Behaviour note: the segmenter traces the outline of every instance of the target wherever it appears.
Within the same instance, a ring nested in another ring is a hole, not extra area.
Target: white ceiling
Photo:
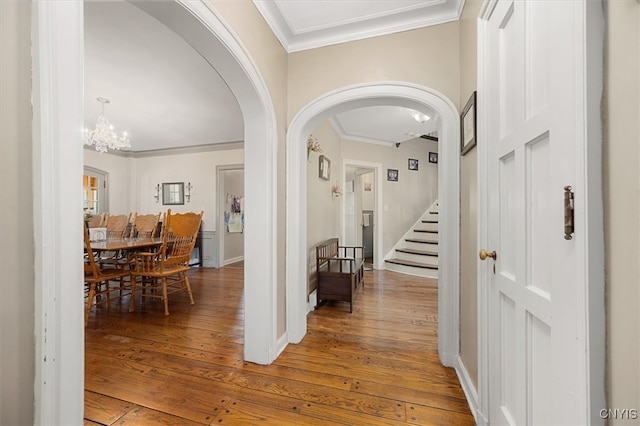
[[[243,139],[243,118],[236,100],[215,69],[216,64],[209,64],[179,36],[132,4],[121,1],[85,1],[85,126],[93,129],[101,107],[95,98],[102,97],[110,99],[104,113],[119,134],[126,130],[131,138],[132,152],[195,146],[238,146]],[[442,0],[420,1],[413,0],[377,1],[355,0],[269,1],[253,0],[262,13],[280,14],[290,31],[285,47],[291,51],[318,43],[332,44],[457,19],[464,0]],[[438,119],[433,112],[425,111],[432,118],[422,124],[411,117],[412,109],[388,106],[377,106],[342,112],[330,120],[337,132],[345,139],[389,145],[435,131]],[[278,27],[264,15],[282,42],[283,26]]]
[[[101,107],[95,98],[104,97],[111,101],[105,108],[105,115],[114,126],[117,133],[128,131],[134,151],[138,151],[241,141],[244,134],[242,114],[237,101],[211,64],[207,62],[181,38],[157,20],[130,3],[129,2],[85,2],[85,126],[93,128]]]
[[[453,21],[459,19],[465,0],[296,0],[252,0],[288,52],[298,51],[420,28]]]
[[[385,145],[390,145],[416,138],[436,131],[438,120],[434,111],[427,111],[426,117],[430,118],[421,123],[413,117],[418,111],[402,107],[392,106],[373,106],[364,108],[353,109],[338,114],[329,120],[342,139]],[[423,121],[425,114],[421,113]]]

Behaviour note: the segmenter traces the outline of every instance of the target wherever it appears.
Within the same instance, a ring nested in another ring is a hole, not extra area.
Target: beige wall
[[[84,165],[98,169],[108,173],[109,187],[108,185],[109,211],[114,214],[123,214],[136,211],[141,214],[164,212],[171,206],[172,212],[182,213],[190,211],[204,211],[203,231],[217,231],[216,204],[217,185],[216,166],[243,164],[243,149],[198,152],[135,158],[107,153],[101,154],[91,149],[84,149]],[[155,186],[166,182],[177,182],[192,183],[191,200],[183,205],[167,206],[154,200]]]
[[[460,195],[461,223],[460,236],[461,240],[460,249],[460,356],[467,371],[476,389],[478,381],[478,355],[477,351],[478,339],[477,316],[477,264],[478,260],[477,247],[477,149],[475,148],[461,157],[460,170]],[[482,0],[466,0],[460,23],[460,110],[462,110],[471,95],[477,88],[477,19],[482,4]]]
[[[404,81],[419,84],[437,90],[449,98],[454,105],[458,103],[459,95],[459,33],[458,22],[432,27],[315,49],[291,54],[289,60],[289,97],[288,114],[289,120],[305,105],[319,96],[338,88],[365,82],[396,81]]]
[[[307,164],[307,239],[308,253],[307,270],[309,279],[308,284],[308,292],[311,293],[317,286],[316,274],[315,247],[318,243],[330,238],[336,237],[340,238],[340,198],[332,198],[331,191],[332,184],[341,180],[342,168],[340,138],[327,120],[311,132],[318,141],[323,151],[321,154],[312,153]],[[331,162],[330,181],[319,178],[319,155],[325,155]]]
[[[218,186],[216,172],[217,165],[243,164],[243,149],[232,150],[178,154],[169,156],[147,157],[133,159],[131,176],[135,184],[132,189],[134,196],[132,202],[135,210],[148,213],[164,211],[170,206],[172,212],[183,213],[189,211],[204,211],[202,231],[217,231],[216,209],[217,191]],[[183,182],[192,184],[190,201],[183,205],[167,206],[163,205],[161,199],[157,204],[153,196],[153,187],[164,182]]]
[[[3,261],[1,282],[2,294],[0,300],[0,425],[33,425],[34,417],[35,342],[34,335],[34,266],[33,215],[31,165],[32,161],[31,104],[30,7],[29,2],[0,1],[0,183],[3,189],[3,199],[0,204],[0,257]]]
[[[608,38],[605,42],[605,77],[606,97],[604,158],[603,162],[605,186],[605,226],[607,325],[607,396],[609,408],[636,409],[640,417],[640,176],[640,6],[636,0],[608,1]],[[610,424],[639,424],[637,420],[613,420]]]
[[[437,90],[449,98],[454,105],[458,103],[459,93],[459,31],[458,22],[421,29],[294,53],[289,56],[288,83],[288,113],[289,121],[304,106],[318,97],[338,88],[365,82],[404,81],[422,85]],[[421,193],[393,191],[394,188],[408,188],[400,183],[388,183],[385,176],[385,185],[394,187],[387,189],[385,203],[389,205],[391,213],[385,212],[385,228],[383,246],[383,254],[387,252],[437,197],[437,190]],[[399,150],[368,144],[364,150],[361,143],[342,141],[342,158],[385,163],[385,167],[400,169],[400,179],[407,179],[407,156],[399,157],[399,151],[405,154],[411,144],[403,144]],[[428,170],[427,150],[420,158],[421,170]],[[310,251],[316,241],[309,237],[308,243]],[[419,209],[411,208],[416,203],[421,204]]]
[[[342,181],[342,160],[354,160],[382,164],[384,174],[382,189],[383,204],[388,206],[388,210],[384,212],[382,253],[386,254],[410,228],[437,198],[438,180],[438,164],[428,162],[429,152],[438,152],[437,142],[419,139],[403,142],[398,148],[341,139],[327,120],[326,121],[314,130],[313,134],[321,144],[323,151],[331,160],[331,179],[326,181],[318,177],[318,154],[312,154],[307,169],[307,190],[308,194],[307,209],[307,230],[309,293],[316,289],[315,266],[315,245],[331,237],[341,237],[341,200],[331,198],[331,184]],[[386,168],[398,169],[399,173],[399,182],[390,182],[386,180]],[[419,171],[408,171],[408,158],[419,159]]]
[[[400,148],[343,140],[342,155],[345,159],[362,161],[382,164],[383,169],[382,184],[382,204],[388,206],[388,210],[383,212],[383,229],[382,254],[386,255],[402,237],[426,211],[438,197],[438,163],[428,163],[428,152],[438,152],[438,143],[422,139],[415,139],[401,143]],[[387,181],[386,173],[389,168],[398,170],[398,182]],[[415,171],[408,171],[408,158],[418,159],[419,169]]]

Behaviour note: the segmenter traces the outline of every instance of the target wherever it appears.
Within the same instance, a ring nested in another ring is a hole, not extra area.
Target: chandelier
[[[101,153],[107,152],[108,149],[117,150],[125,148],[131,148],[131,144],[126,132],[124,132],[122,137],[118,137],[114,130],[114,128],[104,114],[104,105],[111,102],[108,99],[100,97],[96,100],[102,104],[102,112],[98,117],[95,129],[91,131],[85,128],[84,133],[84,145],[95,145],[95,150]]]

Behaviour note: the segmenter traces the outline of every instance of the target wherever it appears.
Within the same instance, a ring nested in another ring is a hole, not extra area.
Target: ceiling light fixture
[[[428,119],[429,121],[430,117],[426,115],[416,111],[417,112],[412,113],[412,117],[418,122],[421,123],[425,123]]]
[[[122,137],[118,137],[114,130],[114,128],[104,114],[104,105],[111,102],[108,99],[100,97],[96,100],[102,104],[102,112],[98,117],[95,129],[91,131],[85,128],[84,133],[84,145],[95,145],[95,150],[101,153],[107,152],[107,149],[118,150],[125,148],[131,148],[131,144],[126,132],[124,132]]]

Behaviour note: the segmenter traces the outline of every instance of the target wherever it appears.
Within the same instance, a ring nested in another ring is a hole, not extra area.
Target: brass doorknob
[[[479,253],[479,255],[480,259],[484,261],[485,260],[489,257],[495,260],[497,260],[497,255],[495,251],[493,251],[489,253],[484,249],[481,249]]]

